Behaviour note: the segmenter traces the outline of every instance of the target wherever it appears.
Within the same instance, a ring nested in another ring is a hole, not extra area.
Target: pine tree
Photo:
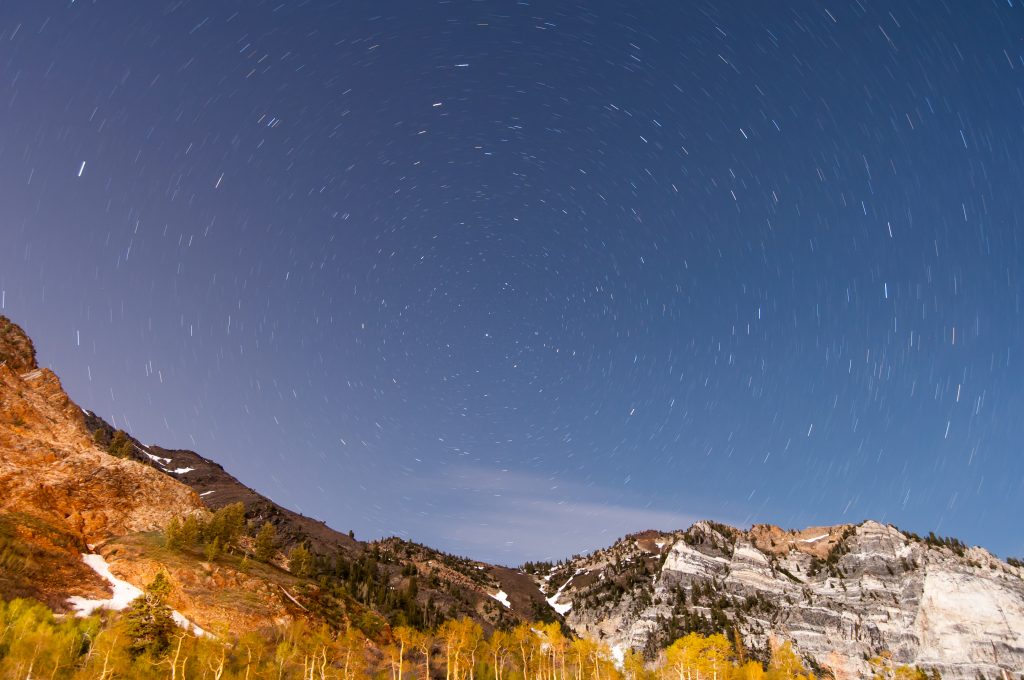
[[[108,451],[110,454],[120,458],[125,458],[130,457],[133,449],[133,444],[125,431],[121,430],[117,430],[114,434],[108,447]]]
[[[183,547],[192,547],[199,539],[203,532],[204,528],[202,520],[193,514],[186,517],[182,523],[181,532],[182,533],[181,540]]]
[[[166,547],[172,550],[181,550],[184,546],[184,535],[181,522],[176,516],[169,521],[164,533]]]
[[[175,627],[170,608],[166,602],[171,590],[171,584],[165,572],[161,571],[147,587],[145,593],[134,600],[124,614],[122,621],[126,635],[129,639],[128,650],[134,657],[145,653],[160,654],[168,649]]]
[[[276,553],[275,541],[276,537],[276,527],[272,524],[268,522],[262,525],[256,536],[254,546],[254,553],[255,559],[261,562],[270,562]]]
[[[296,576],[303,577],[309,576],[312,565],[312,558],[311,554],[304,544],[300,544],[292,549],[289,555],[289,571]]]
[[[210,544],[215,538],[219,538],[221,547],[226,549],[231,547],[237,539],[245,530],[245,507],[243,503],[237,502],[217,510],[206,524],[202,532],[205,541]]]

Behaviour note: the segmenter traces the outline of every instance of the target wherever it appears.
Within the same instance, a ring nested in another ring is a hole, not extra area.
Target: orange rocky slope
[[[140,463],[114,458],[95,445],[85,424],[83,411],[69,399],[56,375],[48,369],[39,369],[32,355],[25,352],[32,345],[17,326],[0,315],[0,355],[7,359],[0,367],[0,511],[26,513],[67,531],[89,543],[97,543],[116,535],[162,527],[175,515],[190,511],[203,511],[203,505],[197,495],[187,487]]]
[[[189,591],[208,591],[235,581],[213,566],[205,569],[163,553],[157,540],[140,533],[162,528],[176,514],[206,512],[198,496],[190,488],[137,461],[117,458],[96,447],[86,426],[83,411],[68,398],[54,372],[37,366],[31,342],[19,327],[0,315],[0,567],[0,594],[5,598],[31,596],[58,610],[68,610],[68,596],[102,599],[109,596],[109,585],[82,561],[81,555],[94,549],[108,559],[115,575],[142,587],[162,568],[168,569],[177,591],[172,603],[211,626],[216,620],[238,620],[221,606],[189,607],[197,598],[190,597]],[[273,619],[282,607],[254,607],[252,613]],[[238,584],[255,592],[268,589],[245,578]]]

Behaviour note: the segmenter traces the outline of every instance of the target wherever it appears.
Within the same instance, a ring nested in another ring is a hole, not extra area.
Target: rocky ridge
[[[85,414],[69,399],[56,375],[48,369],[34,369],[21,373],[9,364],[0,364],[0,482],[0,510],[20,511],[30,507],[36,516],[63,527],[89,543],[97,543],[112,535],[160,528],[173,516],[204,509],[195,492],[134,461],[116,459],[96,446],[85,424]]]
[[[418,576],[417,599],[420,605],[433,611],[439,619],[469,615],[488,629],[525,620],[556,619],[556,614],[548,608],[541,593],[527,576],[516,570],[444,553],[419,544],[394,537],[378,541],[365,542],[331,528],[324,523],[281,506],[241,482],[217,463],[193,451],[145,445],[130,436],[132,459],[192,489],[211,512],[240,501],[246,508],[246,516],[253,525],[269,522],[275,526],[278,541],[283,553],[300,544],[326,559],[340,558],[352,562],[372,562],[380,577],[393,591],[408,588],[410,575]],[[97,415],[86,411],[85,422],[95,440],[108,443],[114,436],[115,429]],[[500,591],[510,597],[509,606],[502,606],[494,597]]]
[[[30,337],[18,326],[0,314],[0,364],[6,365],[12,370],[18,372],[26,372],[38,369],[38,365],[36,361],[36,351]]]
[[[999,560],[983,548],[968,548],[956,542],[924,539],[869,520],[861,524],[812,528],[796,533],[761,524],[745,532],[711,522],[699,522],[685,532],[648,532],[625,538],[610,548],[571,560],[544,575],[540,585],[559,592],[550,602],[566,611],[566,623],[579,634],[601,639],[616,647],[654,650],[690,630],[739,634],[751,655],[766,657],[772,639],[791,640],[814,668],[830,670],[837,677],[871,677],[867,659],[887,651],[900,663],[939,671],[948,680],[996,677],[1024,670],[1024,570]]]

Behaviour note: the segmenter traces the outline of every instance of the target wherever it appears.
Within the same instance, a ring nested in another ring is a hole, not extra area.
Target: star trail
[[[1024,553],[1013,519],[1024,514],[1021,221],[1024,178],[1024,11],[1017,0],[794,2],[163,2],[14,0],[0,7],[0,284],[3,312],[25,327],[75,400],[146,442],[197,450],[272,499],[365,539],[396,534],[454,552],[507,563],[588,551],[642,528],[681,529],[697,518],[798,527],[875,519],[915,531],[955,536],[1006,556]]]

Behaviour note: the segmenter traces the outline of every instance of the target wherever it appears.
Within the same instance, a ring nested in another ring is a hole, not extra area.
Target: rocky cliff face
[[[136,461],[115,458],[97,446],[85,423],[86,414],[67,396],[54,372],[38,367],[30,338],[16,325],[0,315],[0,551],[4,558],[0,576],[0,592],[6,597],[34,597],[59,611],[67,609],[69,595],[94,598],[105,596],[108,586],[82,562],[82,555],[94,546],[119,536],[163,527],[173,516],[206,512],[198,496],[185,486]]]
[[[134,461],[114,458],[97,447],[85,425],[83,411],[71,401],[53,371],[37,368],[23,355],[6,354],[9,358],[0,368],[0,511],[24,512],[60,526],[90,543],[97,543],[111,536],[161,527],[175,515],[204,509],[196,493],[149,467]],[[7,321],[0,316],[0,326]]]
[[[753,655],[766,655],[770,637],[792,640],[809,663],[849,677],[870,677],[866,659],[888,650],[897,662],[937,670],[948,680],[1000,677],[1003,671],[1018,673],[1024,668],[1024,571],[1001,561],[984,550],[921,540],[891,527],[869,521],[856,526],[818,527],[794,533],[763,525],[744,532],[711,523],[698,523],[686,532],[663,534],[650,532],[625,539],[608,549],[572,561],[545,577],[547,589],[561,588],[551,605],[567,610],[566,621],[578,633],[607,640],[619,649],[657,647],[690,630],[738,630]]]
[[[0,364],[5,364],[16,372],[25,372],[37,369],[35,348],[29,336],[17,325],[10,321],[7,317],[0,315]]]

